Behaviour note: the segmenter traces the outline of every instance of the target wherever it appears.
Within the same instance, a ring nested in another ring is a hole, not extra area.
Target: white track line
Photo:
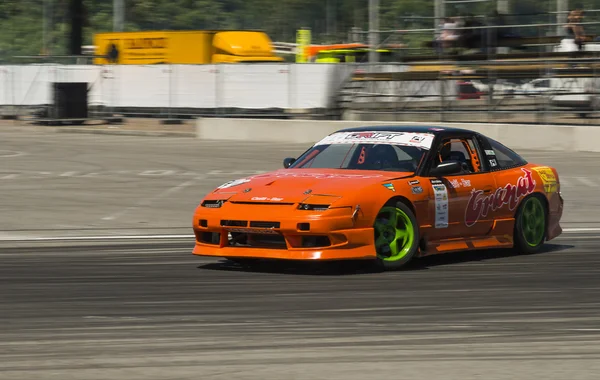
[[[178,191],[182,189],[190,186],[196,183],[197,181],[205,179],[206,177],[205,175],[201,175],[172,187],[158,194],[148,198],[142,200],[133,205],[122,210],[107,216],[103,217],[102,220],[109,221],[117,219],[122,216],[129,212],[136,210],[145,206],[148,206],[159,199]]]
[[[196,236],[192,234],[182,234],[178,235],[172,234],[174,235],[120,235],[98,236],[78,236],[38,237],[0,237],[0,241],[47,241],[90,240],[130,240],[175,239],[192,239]],[[594,228],[569,228],[563,229],[563,233],[595,232],[600,232],[600,227],[596,227]]]
[[[589,187],[597,187],[598,185],[592,181],[585,177],[576,177],[578,181]]]
[[[600,228],[594,227],[592,228],[569,228],[563,229],[563,232],[568,233],[587,232],[600,232]]]

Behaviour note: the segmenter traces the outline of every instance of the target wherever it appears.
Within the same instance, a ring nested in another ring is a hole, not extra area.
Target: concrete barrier
[[[197,120],[197,138],[205,140],[226,140],[312,144],[329,134],[340,129],[363,126],[388,125],[418,125],[455,127],[477,131],[489,137],[497,140],[515,150],[527,149],[559,151],[600,152],[600,127],[590,126],[523,125],[517,124],[457,123],[394,122],[342,121],[284,120],[238,119],[234,118],[202,118]]]

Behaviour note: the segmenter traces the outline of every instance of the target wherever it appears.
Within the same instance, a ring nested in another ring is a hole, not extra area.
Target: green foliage
[[[256,29],[265,30],[273,40],[294,42],[297,28],[308,27],[312,29],[314,42],[321,43],[347,42],[350,29],[355,27],[365,31],[368,27],[368,0],[124,0],[126,4],[125,21],[125,31],[148,30],[239,29]],[[37,55],[42,53],[45,44],[47,52],[54,55],[65,54],[69,32],[69,0],[0,0],[0,23],[3,31],[0,35],[0,59],[8,60],[15,55]],[[380,0],[380,30],[390,30],[429,29],[434,27],[434,0]],[[91,44],[94,33],[112,31],[113,15],[113,0],[84,0],[85,14],[84,44]],[[554,11],[556,0],[511,0],[513,13],[521,16],[509,16],[508,23],[554,22],[555,16],[550,14],[538,15],[543,12]],[[468,14],[489,15],[495,6],[496,0],[487,2],[446,5],[446,13],[450,16]],[[433,32],[425,31],[421,33],[407,33],[393,36],[395,42],[409,43],[413,47],[433,38]],[[569,5],[586,9],[599,8],[599,0],[570,0]],[[47,26],[44,30],[44,3],[46,7]],[[382,35],[381,39],[390,42],[389,35]],[[585,21],[599,18],[593,15]]]

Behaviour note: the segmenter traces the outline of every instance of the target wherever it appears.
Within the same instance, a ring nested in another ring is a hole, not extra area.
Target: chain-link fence
[[[125,65],[64,65],[44,63],[0,66],[0,102],[4,115],[13,115],[24,121],[42,122],[54,119],[107,120],[114,118],[158,118],[167,120],[214,116],[358,119],[365,120],[488,121],[545,123],[600,124],[600,56],[596,58],[506,61],[413,63],[368,65],[364,64],[172,65],[133,66]],[[85,117],[63,117],[57,107],[57,86],[66,83],[85,84],[88,113]]]
[[[345,84],[340,92],[338,107],[342,118],[357,120],[459,122],[477,121],[484,122],[562,124],[600,124],[600,57],[574,60],[524,60],[516,62],[461,62],[459,66],[453,64],[440,71],[422,71],[423,64],[390,65],[385,72],[379,69],[363,69],[355,72]]]

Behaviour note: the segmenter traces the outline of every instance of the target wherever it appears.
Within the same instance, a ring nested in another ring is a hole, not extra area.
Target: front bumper
[[[374,243],[374,232],[372,227],[365,227],[367,223],[360,225],[354,217],[352,207],[336,208],[320,212],[305,211],[278,205],[250,206],[227,205],[220,209],[208,209],[199,207],[194,216],[193,227],[196,240],[193,254],[201,256],[261,258],[270,259],[312,260],[369,259],[375,258]]]

